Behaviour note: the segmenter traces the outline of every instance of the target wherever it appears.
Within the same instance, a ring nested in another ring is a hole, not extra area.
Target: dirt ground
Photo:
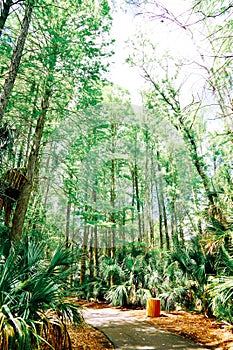
[[[233,327],[223,323],[221,323],[212,318],[208,318],[197,313],[181,311],[175,312],[166,312],[162,311],[160,317],[147,317],[147,321],[157,327],[179,335],[203,345],[207,348],[220,350],[225,349],[233,350]],[[84,324],[83,327],[74,330],[70,329],[71,341],[72,339],[73,350],[96,350],[113,349],[113,347],[107,338],[102,333],[88,325]],[[109,305],[97,303],[86,303],[82,303],[84,307],[98,308],[109,307]],[[137,316],[137,310],[132,310],[133,314]],[[142,317],[140,312],[139,318]]]
[[[197,313],[191,312],[180,311],[178,312],[162,312],[161,317],[158,317],[149,319],[149,322],[157,327],[164,329],[189,339],[193,341],[203,345],[207,348],[214,349],[229,349],[233,350],[233,336],[232,327],[225,324],[217,322],[216,320],[211,318],[207,318],[203,315]]]
[[[75,350],[97,350],[114,349],[113,345],[112,345],[108,339],[104,334],[90,326],[86,324],[73,330],[70,326],[69,332],[71,339],[72,345],[72,349]]]

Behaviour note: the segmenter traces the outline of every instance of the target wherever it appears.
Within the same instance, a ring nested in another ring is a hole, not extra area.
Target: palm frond
[[[111,289],[107,292],[106,297],[107,300],[110,301],[113,306],[127,306],[129,302],[130,291],[131,287],[126,284],[128,283],[123,283],[125,284],[117,285],[116,285],[110,288]]]
[[[0,346],[1,350],[30,350],[37,345],[39,349],[42,343],[59,350],[62,348],[66,349],[70,349],[70,342],[66,327],[67,322],[81,323],[82,317],[77,306],[65,300],[67,289],[67,283],[71,270],[69,267],[72,262],[72,256],[69,250],[64,247],[59,247],[55,252],[51,261],[45,260],[43,245],[34,243],[29,243],[24,246],[20,245],[12,247],[2,263],[0,273]]]

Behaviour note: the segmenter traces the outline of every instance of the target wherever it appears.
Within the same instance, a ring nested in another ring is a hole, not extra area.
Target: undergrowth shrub
[[[67,301],[70,293],[69,288],[67,288],[72,271],[73,258],[71,250],[60,245],[48,260],[45,255],[45,245],[42,243],[37,243],[26,238],[25,240],[16,245],[12,245],[8,253],[4,255],[5,249],[1,246],[0,279],[0,350],[24,350],[43,349],[47,346],[55,350],[66,349],[71,349],[71,345],[66,327],[67,323],[71,323],[78,324],[82,322],[82,317],[78,306]]]

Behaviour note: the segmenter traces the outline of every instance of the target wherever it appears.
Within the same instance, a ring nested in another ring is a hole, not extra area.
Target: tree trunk
[[[90,278],[93,278],[94,274],[94,263],[93,246],[94,240],[93,231],[93,227],[89,228],[91,229],[90,241],[89,248],[89,274]]]
[[[32,106],[32,116],[29,117],[27,121],[28,127],[27,135],[26,137],[25,154],[24,167],[27,167],[28,163],[29,156],[30,152],[30,147],[32,135],[33,126],[33,122],[35,119],[37,115],[38,109],[37,104],[39,96],[39,84],[37,85],[34,84],[36,83],[33,83],[31,89],[30,95],[34,96],[34,98],[31,97],[30,99],[30,103]]]
[[[159,222],[159,229],[160,245],[160,249],[163,249],[163,221],[162,210],[160,200],[159,188],[158,187],[157,181],[155,181],[155,185],[157,200],[158,206]]]
[[[83,235],[82,253],[81,258],[80,275],[80,285],[82,285],[83,284],[85,280],[86,270],[86,263],[88,251],[87,250],[88,241],[89,233],[89,228],[88,228],[86,223],[85,223]]]
[[[171,249],[170,248],[170,241],[168,229],[168,224],[166,210],[165,202],[164,197],[163,191],[161,188],[161,202],[163,214],[164,226],[165,230],[166,246],[167,250]]]
[[[21,189],[12,221],[12,225],[10,233],[10,238],[13,240],[17,240],[21,238],[23,229],[24,221],[27,210],[30,197],[32,189],[36,166],[39,157],[39,153],[46,117],[47,111],[49,106],[50,90],[47,90],[44,97],[42,98],[41,109],[41,113],[38,119],[34,135],[33,142],[31,150],[29,157],[26,176],[27,177],[27,181]]]
[[[165,203],[164,196],[163,186],[161,176],[161,167],[159,161],[159,151],[157,151],[157,163],[158,175],[159,187],[158,185],[159,200],[161,207],[161,212],[163,216],[163,220],[165,232],[166,246],[167,250],[171,249],[170,248],[170,242],[168,228],[167,216]]]
[[[93,241],[94,248],[93,246],[94,253],[93,251],[94,257],[93,256],[94,263],[94,275],[95,277],[98,276],[98,230],[97,223],[96,221],[94,228],[94,234]],[[96,179],[95,185],[95,189],[93,191],[93,198],[95,209],[96,212],[97,193],[97,181]]]
[[[5,25],[5,23],[10,11],[10,7],[12,6],[13,2],[13,0],[5,0],[4,2],[3,0],[2,11],[1,9],[0,20],[0,37],[2,34],[2,32]]]
[[[113,258],[115,254],[116,247],[115,246],[115,226],[116,222],[115,213],[115,200],[116,196],[115,185],[115,144],[116,128],[116,124],[112,123],[111,126],[111,132],[112,140],[111,151],[112,155],[111,164],[111,184],[110,199],[111,205],[110,222],[112,223],[111,234],[111,257]]]
[[[184,239],[184,235],[183,226],[180,220],[179,225],[179,234],[181,243],[183,246],[185,242]]]
[[[52,142],[51,141],[50,146],[48,152],[47,160],[46,161],[44,174],[46,174],[46,177],[43,185],[45,189],[44,198],[44,205],[45,209],[46,209],[51,183],[50,165],[51,159],[53,152],[54,143]]]
[[[174,213],[172,209],[171,210],[171,214],[170,212],[171,218],[171,235],[173,246],[174,247],[178,247],[179,243],[179,239],[178,234],[176,221]]]
[[[25,143],[23,139],[22,138],[22,142],[21,140],[18,156],[17,161],[17,168],[20,168],[22,164],[23,160],[24,149],[24,145]]]
[[[192,191],[194,202],[196,212],[197,212],[201,209],[198,208],[198,201],[197,194],[194,187],[192,187]],[[200,217],[198,217],[197,226],[197,230],[200,236],[202,236],[202,231],[203,231],[202,227],[202,223]],[[192,222],[192,220],[189,221]]]
[[[133,242],[134,240],[134,233],[133,224],[135,217],[135,209],[134,211],[135,203],[135,181],[134,170],[134,166],[132,163],[130,166],[131,177],[132,185],[132,200],[131,204],[132,208],[131,209],[131,235],[133,238]]]
[[[66,241],[65,239],[66,243],[66,246],[68,249],[70,237],[70,220],[71,208],[71,204],[68,199],[66,214]]]
[[[154,247],[155,239],[154,234],[155,236],[154,227],[154,216],[153,218],[154,210],[154,187],[153,178],[154,166],[153,161],[153,157],[151,154],[151,163],[150,180],[150,215],[149,219],[150,235],[150,243],[152,248]]]
[[[98,260],[99,262],[98,255],[98,230],[97,225],[95,225],[94,230],[94,275],[95,277],[98,276]]]
[[[141,209],[140,200],[139,189],[138,172],[136,161],[135,160],[134,170],[135,190],[136,200],[136,204],[138,216],[138,231],[139,229],[138,241],[141,242],[142,240],[142,230],[141,213]]]
[[[126,253],[126,236],[125,232],[126,216],[126,211],[127,210],[123,209],[122,218],[122,239],[123,243],[122,250],[123,255],[127,254]]]
[[[30,23],[31,19],[34,1],[31,1],[30,5],[26,8],[25,15],[23,21],[21,30],[18,39],[11,61],[10,67],[4,83],[0,97],[0,125],[2,122],[2,120],[6,111],[11,92],[14,86],[15,80],[17,76],[21,59],[22,57],[24,47],[28,33]]]
[[[145,240],[146,244],[146,249],[148,250],[149,248],[151,235],[150,226],[150,186],[149,165],[149,140],[150,138],[148,128],[144,131],[145,137],[144,135],[146,145],[145,164],[144,185],[144,202],[143,219],[144,217],[143,224],[143,236]]]
[[[105,234],[106,249],[106,253],[105,253],[107,257],[111,257],[111,230],[108,228],[107,227]]]

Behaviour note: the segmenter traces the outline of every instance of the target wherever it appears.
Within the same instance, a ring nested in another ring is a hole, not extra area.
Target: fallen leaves
[[[177,311],[179,312],[162,312],[166,317],[162,317],[148,318],[148,322],[160,328],[166,329],[173,333],[178,334],[184,337],[209,347],[220,350],[224,349],[233,349],[233,337],[232,328],[229,326],[220,324],[215,320],[211,318],[207,318],[203,315],[193,312]]]
[[[111,343],[107,337],[102,333],[94,328],[86,324],[81,325],[83,326],[79,326],[75,328],[74,328],[70,326],[69,328],[69,332],[71,339],[72,345],[72,349],[75,350],[94,350],[92,349],[99,350],[114,349],[113,345]]]

